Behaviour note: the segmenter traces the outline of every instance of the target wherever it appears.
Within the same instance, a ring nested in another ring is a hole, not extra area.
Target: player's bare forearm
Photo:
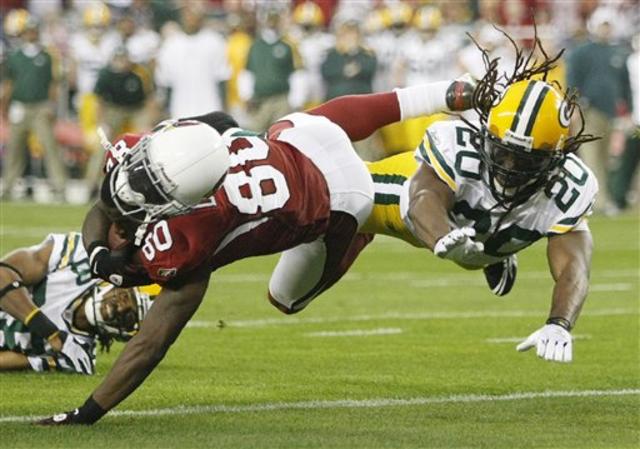
[[[17,352],[11,351],[0,351],[0,371],[21,370],[25,370],[31,368],[29,361],[26,355]]]
[[[39,245],[27,248],[20,248],[10,253],[0,260],[8,266],[0,266],[0,288],[3,288],[13,282],[20,281],[26,286],[36,284],[46,277],[48,266],[48,262],[53,246],[52,241],[44,241]],[[0,308],[15,318],[24,323],[27,316],[36,309],[27,288],[19,288],[9,291],[0,298]]]
[[[156,367],[200,304],[208,285],[208,275],[201,275],[178,289],[164,288],[161,294],[155,299],[154,303],[142,324],[139,333],[127,343],[122,353],[102,383],[93,393],[93,398],[103,410],[110,410],[134,391]]]
[[[98,241],[107,241],[109,228],[113,220],[106,207],[99,199],[90,210],[85,217],[82,228],[83,243],[85,248],[89,248],[92,243]]]
[[[590,271],[593,243],[590,231],[575,231],[549,238],[547,252],[550,270],[555,282],[550,313],[550,317],[567,319],[573,327],[577,319],[588,292]]]
[[[438,178],[431,167],[425,164],[420,164],[420,166],[410,181],[409,200],[409,208],[408,213],[415,230],[416,235],[430,250],[434,248],[436,241],[451,230],[448,218],[448,211],[452,208],[454,199],[453,194],[449,187]]]

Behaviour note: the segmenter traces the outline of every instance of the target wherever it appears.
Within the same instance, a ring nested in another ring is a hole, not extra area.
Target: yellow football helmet
[[[554,168],[561,162],[565,155],[565,143],[569,135],[569,125],[570,113],[563,95],[552,85],[543,81],[533,80],[523,80],[510,85],[503,93],[497,105],[491,108],[482,135],[483,141],[480,152],[488,169],[491,186],[500,199],[512,202],[531,194],[547,181]]]
[[[417,11],[414,16],[413,21],[413,25],[416,29],[420,30],[429,31],[435,31],[439,30],[442,25],[443,19],[442,14],[439,8],[432,6],[425,6]]]
[[[96,2],[89,5],[84,9],[83,14],[83,22],[84,26],[88,28],[95,27],[104,28],[108,27],[111,21],[111,13],[108,6],[101,2]]]
[[[372,35],[378,33],[383,30],[389,27],[391,23],[391,19],[388,11],[385,7],[385,9],[376,9],[371,11],[366,17],[363,25],[363,29],[367,34]]]
[[[322,9],[314,2],[310,1],[306,1],[298,5],[293,12],[293,19],[296,24],[302,26],[306,26],[321,27],[324,21],[324,15]]]
[[[28,11],[24,9],[14,9],[9,11],[4,20],[4,30],[7,35],[12,37],[16,37],[20,35],[26,29],[31,17]]]
[[[388,20],[390,27],[394,28],[396,27],[400,28],[405,27],[410,24],[413,14],[413,10],[410,6],[405,3],[397,2],[398,3],[393,3],[388,6],[386,11],[389,19]]]

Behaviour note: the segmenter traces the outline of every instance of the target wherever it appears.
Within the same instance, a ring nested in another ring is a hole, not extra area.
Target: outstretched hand
[[[516,347],[517,351],[522,352],[530,349],[536,347],[537,356],[549,361],[564,362],[568,363],[572,361],[572,338],[570,332],[556,324],[547,324],[533,333]]]

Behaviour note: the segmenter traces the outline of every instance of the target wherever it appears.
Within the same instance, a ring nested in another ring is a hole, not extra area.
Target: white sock
[[[446,103],[446,92],[448,88],[453,81],[451,80],[437,82],[393,89],[398,99],[402,120],[429,115],[448,110]]]

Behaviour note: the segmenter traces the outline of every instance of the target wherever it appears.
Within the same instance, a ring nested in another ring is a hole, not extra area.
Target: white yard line
[[[522,336],[520,337],[513,337],[493,338],[489,338],[485,339],[486,343],[494,344],[513,343],[520,343],[528,337]],[[591,335],[586,334],[582,335],[581,334],[572,335],[572,340],[586,340],[591,339]]]
[[[474,285],[486,285],[482,272],[454,274],[441,274],[425,272],[412,272],[402,271],[378,273],[372,272],[358,272],[354,271],[346,274],[339,282],[359,282],[363,281],[376,282],[391,282],[406,281],[417,287],[448,286],[474,283]],[[212,278],[214,283],[257,283],[268,282],[271,276],[270,274],[222,273],[214,274]],[[640,279],[640,270],[626,269],[624,270],[604,270],[592,272],[592,279],[605,278],[631,278]],[[527,280],[552,279],[549,271],[527,271],[518,273],[518,280]]]
[[[353,336],[360,337],[367,336],[390,335],[399,334],[403,332],[403,330],[399,328],[377,328],[375,329],[358,329],[338,331],[325,331],[309,332],[304,334],[305,336],[312,337],[349,337]]]
[[[337,400],[318,400],[294,402],[282,402],[236,405],[210,404],[212,405],[182,406],[143,410],[116,410],[110,413],[107,418],[142,416],[179,416],[199,414],[235,414],[273,411],[335,409],[362,409],[397,407],[466,403],[501,402],[537,399],[577,398],[623,396],[631,396],[640,395],[640,389],[628,389],[611,390],[582,390],[527,392],[520,392],[498,395],[477,394],[417,397],[404,399],[400,398],[347,399]],[[42,416],[0,416],[0,423],[30,422],[44,417]]]
[[[463,312],[409,312],[403,313],[391,312],[374,315],[334,316],[322,317],[301,317],[293,316],[278,318],[270,318],[243,320],[231,320],[220,323],[220,321],[192,320],[186,325],[190,328],[211,328],[229,326],[227,327],[246,328],[274,327],[291,325],[336,323],[343,322],[363,322],[385,320],[417,320],[454,319],[513,318],[541,317],[540,311],[518,310],[495,310],[493,311]],[[607,316],[638,315],[640,310],[632,308],[610,308],[583,311],[582,316]]]

